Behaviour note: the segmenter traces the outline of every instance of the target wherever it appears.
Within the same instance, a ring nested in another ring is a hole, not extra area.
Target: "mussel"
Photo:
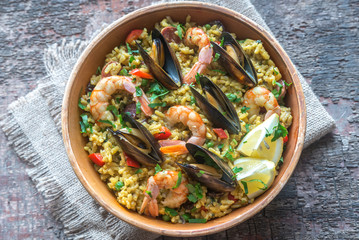
[[[143,164],[149,166],[154,166],[157,164],[162,162],[162,155],[159,150],[160,146],[156,139],[153,136],[142,124],[135,120],[128,114],[123,114],[123,120],[127,127],[116,131],[109,129],[116,138],[122,149],[126,154]]]
[[[215,42],[210,42],[213,46],[214,52],[219,54],[219,61],[231,75],[235,78],[241,83],[251,87],[257,86],[258,82],[257,75],[255,70],[251,61],[242,48],[238,42],[233,38],[231,34],[227,32],[222,33],[223,44],[223,48]]]
[[[203,148],[195,144],[187,143],[186,147],[197,163],[195,164],[185,164],[177,163],[186,174],[192,179],[202,183],[210,189],[216,192],[228,192],[234,190],[238,184],[235,179],[234,174],[230,167],[222,160],[218,156]]]
[[[152,40],[153,40],[151,56],[144,50],[138,42],[136,42],[139,52],[142,57],[144,62],[153,76],[165,87],[169,89],[177,89],[181,86],[183,78],[179,62],[175,54],[161,33],[157,29],[153,29],[152,34]]]
[[[239,134],[240,130],[240,122],[236,111],[233,105],[219,87],[206,77],[204,76],[199,76],[199,81],[203,91],[206,97],[202,96],[199,92],[192,87],[190,88],[196,100],[197,105],[199,106],[206,116],[213,124],[213,126],[224,129],[227,129],[229,133],[234,134]]]

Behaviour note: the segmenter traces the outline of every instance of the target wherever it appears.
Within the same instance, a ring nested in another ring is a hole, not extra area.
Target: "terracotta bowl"
[[[131,224],[143,229],[160,234],[174,236],[199,236],[222,231],[241,223],[255,215],[274,199],[289,179],[299,159],[302,150],[306,126],[306,114],[304,97],[301,85],[296,71],[290,59],[275,39],[260,26],[240,14],[225,8],[214,5],[202,3],[187,2],[185,3],[171,3],[143,8],[116,21],[99,34],[89,45],[79,59],[71,74],[65,93],[62,112],[62,128],[64,141],[70,161],[75,172],[82,184],[93,198],[110,213]],[[99,175],[94,168],[83,148],[86,142],[80,133],[78,100],[82,89],[86,89],[87,84],[99,65],[103,65],[106,56],[114,47],[123,43],[127,34],[135,28],[147,28],[151,30],[155,23],[170,15],[175,21],[184,22],[187,15],[192,15],[192,20],[202,25],[214,20],[220,20],[229,32],[234,32],[241,39],[249,38],[261,40],[286,81],[293,83],[287,94],[286,104],[292,108],[293,122],[289,132],[289,139],[284,156],[284,163],[281,168],[271,187],[251,204],[245,207],[238,209],[223,217],[212,220],[204,224],[173,224],[138,214],[123,207],[117,202],[114,195],[100,179]]]

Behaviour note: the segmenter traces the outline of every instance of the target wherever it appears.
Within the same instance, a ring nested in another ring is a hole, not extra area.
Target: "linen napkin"
[[[66,82],[77,59],[87,45],[88,41],[76,41],[72,39],[67,39],[60,44],[51,46],[45,50],[44,59],[48,75],[42,80],[34,91],[21,98],[9,105],[7,114],[2,116],[0,125],[8,139],[9,143],[20,158],[28,164],[27,172],[44,198],[45,203],[55,219],[63,224],[66,236],[71,239],[152,239],[160,236],[155,234],[139,229],[120,220],[108,213],[94,201],[81,184],[74,173],[68,160],[61,136],[61,106]],[[299,74],[306,100],[307,112],[307,131],[305,141],[305,147],[331,131],[334,126],[334,121],[325,110],[301,75]],[[269,31],[265,23],[249,0],[213,0],[208,2],[220,5],[234,10],[247,16]]]

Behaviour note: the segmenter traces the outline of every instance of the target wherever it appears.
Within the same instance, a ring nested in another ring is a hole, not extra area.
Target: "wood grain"
[[[265,19],[269,26],[329,112],[336,119],[337,127],[333,133],[328,135],[304,151],[293,176],[275,200],[255,217],[238,226],[226,231],[198,239],[359,239],[358,165],[359,153],[359,73],[356,69],[359,64],[358,31],[359,0],[318,1],[272,0],[263,8],[263,1],[251,0]],[[97,24],[113,21],[123,14],[148,4],[141,1],[80,1],[76,2],[55,0],[47,1],[42,0],[25,3],[19,0],[0,1],[0,61],[2,68],[0,72],[0,112],[4,113],[7,105],[35,88],[37,80],[45,75],[45,70],[42,60],[42,53],[48,44],[61,42],[61,38],[72,37],[80,39],[88,38]],[[65,239],[61,224],[54,222],[43,203],[42,199],[25,173],[25,166],[7,145],[2,131],[0,137],[1,166],[0,171],[0,239]],[[163,239],[178,239],[164,236]]]

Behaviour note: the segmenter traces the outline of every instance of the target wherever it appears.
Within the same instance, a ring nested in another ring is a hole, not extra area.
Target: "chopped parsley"
[[[218,60],[221,55],[219,53],[215,53],[215,55],[213,59],[214,62]]]
[[[262,44],[261,40],[257,40],[256,43],[260,44],[261,42]]]
[[[101,74],[101,67],[99,65],[96,72],[96,76],[97,75]]]
[[[274,82],[278,87],[279,85],[279,90],[275,89],[272,90],[272,92],[276,99],[278,99],[282,91],[283,85],[275,81]]]
[[[204,173],[203,169],[202,171],[201,169],[197,174],[196,172],[197,177],[201,177]]]
[[[277,68],[273,68],[274,74],[274,75],[278,75],[280,73],[275,69]]]
[[[249,128],[250,124],[246,123],[245,126],[246,131],[247,133],[251,130]]]
[[[211,28],[211,25],[210,24],[207,24],[203,26],[208,30],[212,29]]]
[[[195,76],[195,81],[196,79],[197,84],[200,84],[199,80],[200,82],[199,78],[202,76],[197,72]]]
[[[208,221],[205,219],[188,219],[188,222],[191,223],[205,223]]]
[[[274,132],[274,135],[272,139],[270,140],[273,142],[280,138],[280,137],[285,138],[283,137],[287,136],[288,132],[286,128],[279,123],[278,124],[277,126],[273,128]]]
[[[212,141],[208,141],[206,144],[208,148],[215,146],[214,145],[214,143]]]
[[[178,174],[178,178],[176,184],[172,189],[175,189],[179,187],[182,181],[182,174],[180,171]]]
[[[120,72],[121,75],[124,76],[129,76],[129,75],[127,70],[123,68]]]
[[[224,38],[222,37],[220,44],[221,47],[224,47]]]
[[[143,172],[142,169],[138,168],[140,169],[136,170],[135,174],[142,173]]]
[[[152,199],[152,192],[147,190],[145,191]]]
[[[155,174],[157,174],[157,173],[162,171],[162,169],[160,165],[158,163],[155,167]]]
[[[99,122],[111,125],[113,128],[116,128],[116,126],[112,121],[108,120],[98,120],[98,122]]]
[[[241,113],[246,113],[250,108],[245,106],[244,105],[241,109]]]
[[[171,220],[170,216],[166,215],[163,215],[162,218],[164,221],[169,222]]]
[[[81,121],[79,122],[80,124],[81,129],[81,133],[85,133],[87,132],[87,128],[89,128],[91,133],[93,132],[92,126],[93,125],[89,123],[88,120],[88,116],[85,114],[81,114],[80,117],[81,117]]]
[[[231,161],[234,161],[234,159],[232,155],[231,155],[229,150],[225,153],[224,157],[225,157]]]
[[[131,63],[135,60],[134,56],[131,55],[129,61],[129,66],[131,66]]]
[[[169,90],[167,89],[159,83],[157,82],[153,82],[150,84],[150,88],[148,92],[148,93],[152,93],[151,98],[150,96],[150,101],[153,102],[156,98],[165,96],[165,95],[169,93]]]
[[[287,82],[283,80],[284,84],[288,87],[291,85],[293,84],[291,83],[287,83]]]
[[[136,91],[136,96],[138,97],[142,96],[142,91],[140,87],[137,86],[135,87]]]
[[[136,104],[136,114],[140,114],[141,112],[141,104],[142,103],[138,102]]]
[[[109,105],[106,110],[108,110],[112,112],[116,117],[120,118],[119,115],[120,115],[118,109],[113,105]]]
[[[241,98],[236,96],[235,94],[231,93],[227,93],[226,95],[228,99],[232,102],[237,103],[241,102]]]
[[[262,190],[267,190],[268,188],[267,184],[265,184],[262,180],[258,179],[251,179],[253,180],[246,181],[242,180],[241,183],[242,183],[244,188],[245,194],[248,194],[248,188],[247,183],[252,182],[259,182],[263,184],[263,188],[258,188]]]
[[[235,146],[236,145],[239,143],[234,139],[233,138],[232,142]]]
[[[127,43],[126,42],[127,51],[128,49],[128,54],[132,54],[131,55],[133,54],[132,51],[132,50],[129,44]]]
[[[166,102],[163,102],[159,103],[151,103],[147,105],[151,108],[160,107],[166,107],[167,105],[167,103]]]
[[[115,184],[115,188],[118,192],[124,185],[124,183],[120,181],[119,181]]]
[[[171,208],[167,207],[165,207],[165,212],[169,215],[173,217],[177,216],[178,214],[179,213],[175,210]]]
[[[238,40],[238,43],[242,44],[243,43],[248,39],[243,39],[245,40]]]
[[[87,107],[81,103],[81,98],[80,96],[78,103],[78,107],[83,110]]]
[[[181,41],[183,37],[183,26],[180,24],[179,25],[178,23],[177,28],[178,35],[180,39]]]
[[[185,222],[187,221],[188,222],[190,218],[190,215],[188,214],[185,214],[181,215],[181,216]]]
[[[186,186],[188,189],[190,193],[187,197],[190,202],[196,203],[198,200],[203,198],[203,192],[200,183],[198,183],[194,186],[191,184],[187,184]]]
[[[279,161],[279,163],[281,163],[282,164],[284,160],[282,156]]]
[[[219,150],[221,151],[224,145],[225,144],[219,144],[218,147]]]
[[[191,101],[190,99],[190,104],[192,105],[196,103],[196,99],[194,98],[195,97],[191,95],[190,97]]]
[[[236,167],[236,166],[232,169],[235,174],[243,170],[243,168],[241,167]]]

